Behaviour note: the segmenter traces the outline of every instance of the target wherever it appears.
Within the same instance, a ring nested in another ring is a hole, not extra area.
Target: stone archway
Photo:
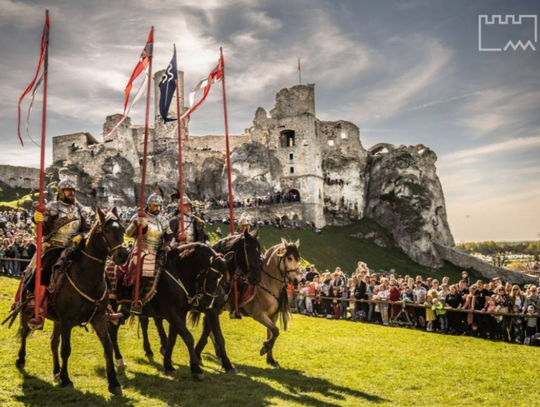
[[[295,131],[291,130],[284,130],[280,132],[280,145],[282,148],[293,147],[295,146]]]
[[[285,202],[301,202],[301,197],[300,192],[296,189],[293,188],[286,190],[283,195]]]

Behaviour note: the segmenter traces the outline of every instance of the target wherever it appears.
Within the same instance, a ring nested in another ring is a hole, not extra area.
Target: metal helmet
[[[189,206],[193,207],[193,203],[190,198],[186,195],[184,193],[183,200],[183,205],[189,205]],[[179,202],[180,204],[180,199]]]
[[[147,205],[156,205],[163,206],[163,198],[160,194],[156,193],[154,193],[149,196],[147,201]]]
[[[57,186],[59,191],[66,189],[76,190],[76,186],[74,182],[68,179],[63,179],[65,180],[60,181]]]
[[[239,227],[240,226],[244,226],[251,225],[252,218],[251,217],[248,213],[244,212],[241,216],[238,222]]]

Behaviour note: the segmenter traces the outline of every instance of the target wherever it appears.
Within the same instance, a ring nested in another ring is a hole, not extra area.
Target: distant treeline
[[[460,243],[455,246],[457,250],[471,254],[480,254],[491,258],[494,265],[500,267],[506,267],[512,259],[513,256],[520,255],[530,256],[533,262],[540,262],[540,240],[538,241],[530,242],[496,242],[492,241]]]

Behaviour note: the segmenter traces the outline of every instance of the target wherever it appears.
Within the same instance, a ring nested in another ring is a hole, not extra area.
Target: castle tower
[[[159,84],[165,70],[160,70],[155,73],[153,77],[154,81],[155,97],[155,118],[154,125],[155,129],[154,138],[154,151],[159,152],[177,146],[178,136],[176,128],[177,123],[176,121],[165,124],[160,114],[159,109],[160,91]],[[180,95],[180,103],[181,113],[184,113],[187,109],[184,105],[184,72],[179,70],[178,75]],[[168,116],[172,118],[178,117],[176,99],[176,92],[174,93],[170,107]],[[183,120],[183,125],[182,134],[187,134],[188,128],[187,122]]]
[[[325,226],[324,211],[324,182],[322,168],[322,148],[320,123],[315,116],[315,84],[308,85],[297,85],[290,88],[283,89],[277,94],[274,108],[270,112],[269,117],[265,119],[262,113],[258,116],[262,119],[262,134],[268,133],[268,147],[274,149],[282,167],[282,175],[280,179],[281,193],[293,192],[299,194],[302,205],[302,220],[315,222],[317,227]]]

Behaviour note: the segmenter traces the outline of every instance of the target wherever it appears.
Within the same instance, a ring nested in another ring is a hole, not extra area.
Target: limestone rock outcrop
[[[445,246],[453,246],[454,242],[448,223],[443,190],[436,172],[435,164],[437,157],[433,151],[423,145],[411,146],[398,146],[382,143],[374,146],[370,149],[369,184],[367,196],[366,215],[388,230],[392,235],[396,243],[400,247],[414,260],[420,264],[432,267],[441,267],[444,263],[433,243]]]

